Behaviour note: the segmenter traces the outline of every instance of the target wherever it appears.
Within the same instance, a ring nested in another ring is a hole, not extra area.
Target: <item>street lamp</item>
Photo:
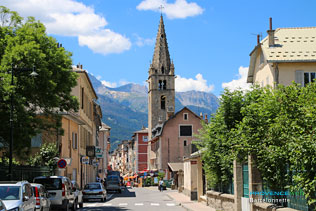
[[[12,165],[13,153],[13,135],[14,137],[13,130],[13,114],[14,108],[13,101],[14,93],[15,92],[11,91],[10,102],[11,100],[10,107],[10,137],[9,156],[9,180],[12,181],[13,179]],[[34,65],[32,69],[28,68],[21,68],[13,67],[13,64],[11,67],[11,86],[15,85],[14,84],[14,70],[19,71],[23,70],[26,71],[32,71],[30,75],[31,77],[35,77],[38,75],[35,71],[35,67]]]

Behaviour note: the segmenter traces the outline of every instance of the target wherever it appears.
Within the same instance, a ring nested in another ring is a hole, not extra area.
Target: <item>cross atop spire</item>
[[[162,6],[161,4],[160,7],[159,6],[161,13],[161,17],[162,15],[162,11],[164,8],[163,4]]]

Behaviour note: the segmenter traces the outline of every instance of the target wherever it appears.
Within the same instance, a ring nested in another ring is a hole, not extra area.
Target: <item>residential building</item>
[[[110,141],[110,133],[111,127],[110,127],[104,123],[103,122],[101,128],[100,126],[99,135],[99,146],[98,146],[100,151],[99,160],[98,172],[101,179],[105,179],[107,174],[107,171],[109,163],[109,159]]]
[[[316,27],[305,27],[283,28],[272,29],[272,19],[270,19],[270,27],[268,31],[268,36],[261,41],[258,38],[256,46],[250,54],[250,61],[247,80],[248,83],[257,84],[262,86],[269,85],[273,87],[277,84],[289,85],[294,81],[301,84],[303,86],[313,81],[316,77]]]
[[[135,168],[133,169],[133,173],[137,173],[142,171],[147,170],[148,166],[147,165],[147,158],[148,138],[148,128],[143,127],[141,130],[134,132],[134,133],[132,141],[134,144],[133,149],[134,153],[134,164]]]
[[[198,130],[202,128],[201,117],[197,116],[196,114],[186,107],[185,107],[179,111],[175,114],[169,117],[165,122],[161,122],[153,129],[152,133],[153,137],[149,143],[152,152],[151,154],[150,161],[149,165],[151,169],[156,169],[160,171],[165,171],[167,180],[171,178],[171,170],[168,166],[168,163],[183,163],[184,159],[189,157],[193,151],[196,151],[195,146],[191,144],[194,139],[193,134],[198,134]]]
[[[79,108],[79,115],[84,124],[79,125],[79,148],[80,158],[89,156],[89,164],[85,164],[81,163],[80,176],[81,174],[81,180],[79,184],[82,186],[87,183],[95,181],[97,174],[97,168],[98,163],[95,156],[95,147],[98,141],[98,132],[101,125],[102,112],[101,111],[100,106],[96,104],[97,95],[94,89],[87,73],[82,67],[82,65],[78,65],[75,67],[73,67],[73,71],[78,74],[77,85],[72,91],[73,95],[78,97],[80,105]]]

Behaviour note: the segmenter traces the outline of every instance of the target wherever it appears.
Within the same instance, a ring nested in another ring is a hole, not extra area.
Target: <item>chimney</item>
[[[81,63],[80,68],[81,69],[83,69],[83,65]]]
[[[60,44],[60,47],[62,47],[62,44]]]
[[[207,125],[208,123],[208,117],[206,113],[205,115],[205,119],[204,120]]]
[[[260,43],[260,35],[258,33],[257,38],[257,45],[261,44]]]
[[[200,118],[203,119],[203,115],[201,111],[200,114]]]
[[[274,34],[275,30],[272,29],[272,19],[270,16],[269,23],[270,21],[270,26],[268,32],[267,30],[268,35],[269,47],[273,47],[275,44],[274,38]]]

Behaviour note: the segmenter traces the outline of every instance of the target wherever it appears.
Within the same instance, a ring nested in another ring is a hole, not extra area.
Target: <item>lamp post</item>
[[[13,115],[14,109],[13,101],[14,97],[14,93],[12,89],[10,99],[10,136],[9,155],[9,180],[12,181],[13,179],[12,165],[13,155],[13,149],[14,133],[13,131],[14,125]],[[30,75],[31,77],[35,77],[38,75],[35,71],[35,67],[34,65],[32,69],[26,68],[21,68],[13,67],[13,64],[11,67],[11,86],[14,86],[14,70],[23,70],[28,71],[32,70],[32,72]]]

